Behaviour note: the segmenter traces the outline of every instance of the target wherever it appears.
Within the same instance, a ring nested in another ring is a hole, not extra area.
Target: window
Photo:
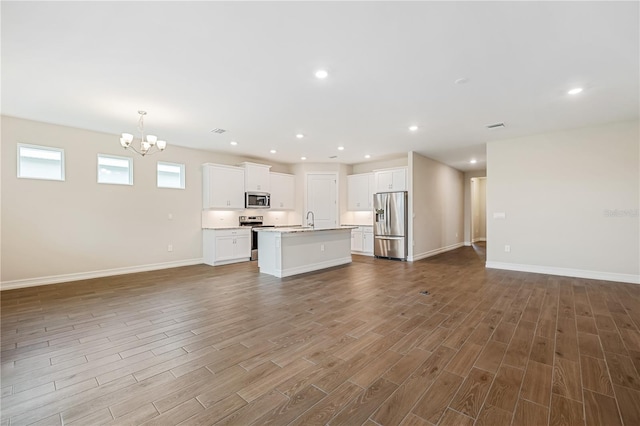
[[[64,168],[64,151],[63,149],[32,145],[18,144],[18,165],[17,169],[19,178],[26,178],[52,180],[64,181],[65,177]]]
[[[133,167],[132,158],[126,157],[111,156],[100,154],[98,156],[98,183],[111,184],[133,185]]]
[[[185,168],[184,164],[169,163],[163,162],[157,162],[157,187],[162,188],[168,188],[185,189]]]

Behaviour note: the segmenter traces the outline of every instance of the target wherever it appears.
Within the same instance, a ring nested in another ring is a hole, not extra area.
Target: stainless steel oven
[[[258,232],[253,231],[253,228],[262,227],[273,227],[273,225],[263,225],[263,216],[239,216],[239,226],[248,226],[252,228],[251,245],[251,260],[258,260]]]

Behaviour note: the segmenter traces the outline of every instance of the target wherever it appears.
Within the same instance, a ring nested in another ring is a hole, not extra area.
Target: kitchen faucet
[[[307,224],[307,225],[312,227],[313,229],[314,227],[315,219],[314,214],[312,211],[308,211],[306,216]],[[311,213],[311,222],[309,222],[309,216]]]

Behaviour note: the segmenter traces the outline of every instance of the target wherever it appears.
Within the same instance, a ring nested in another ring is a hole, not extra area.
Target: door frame
[[[339,176],[338,172],[323,171],[315,172],[305,172],[304,193],[304,202],[303,204],[304,208],[302,214],[302,225],[306,227],[306,215],[309,210],[308,207],[308,180],[310,175],[330,175],[334,177],[335,182],[336,186],[335,203],[335,207],[336,227],[340,226],[340,211],[339,207],[340,203],[340,195]]]
[[[487,177],[478,176],[476,177],[470,178],[470,241],[471,245],[477,242],[486,242],[487,238],[486,231],[487,226],[486,197],[486,181]],[[479,202],[477,190],[480,183],[480,179],[485,181],[485,198],[484,202],[485,208],[484,216],[485,222],[485,237],[475,238],[474,218],[474,214],[478,206]],[[476,190],[474,192],[474,185]]]

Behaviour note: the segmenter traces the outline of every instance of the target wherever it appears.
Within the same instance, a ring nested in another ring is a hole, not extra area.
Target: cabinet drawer
[[[215,233],[216,237],[237,236],[250,236],[251,232],[251,229],[230,229],[226,230],[215,230]]]

